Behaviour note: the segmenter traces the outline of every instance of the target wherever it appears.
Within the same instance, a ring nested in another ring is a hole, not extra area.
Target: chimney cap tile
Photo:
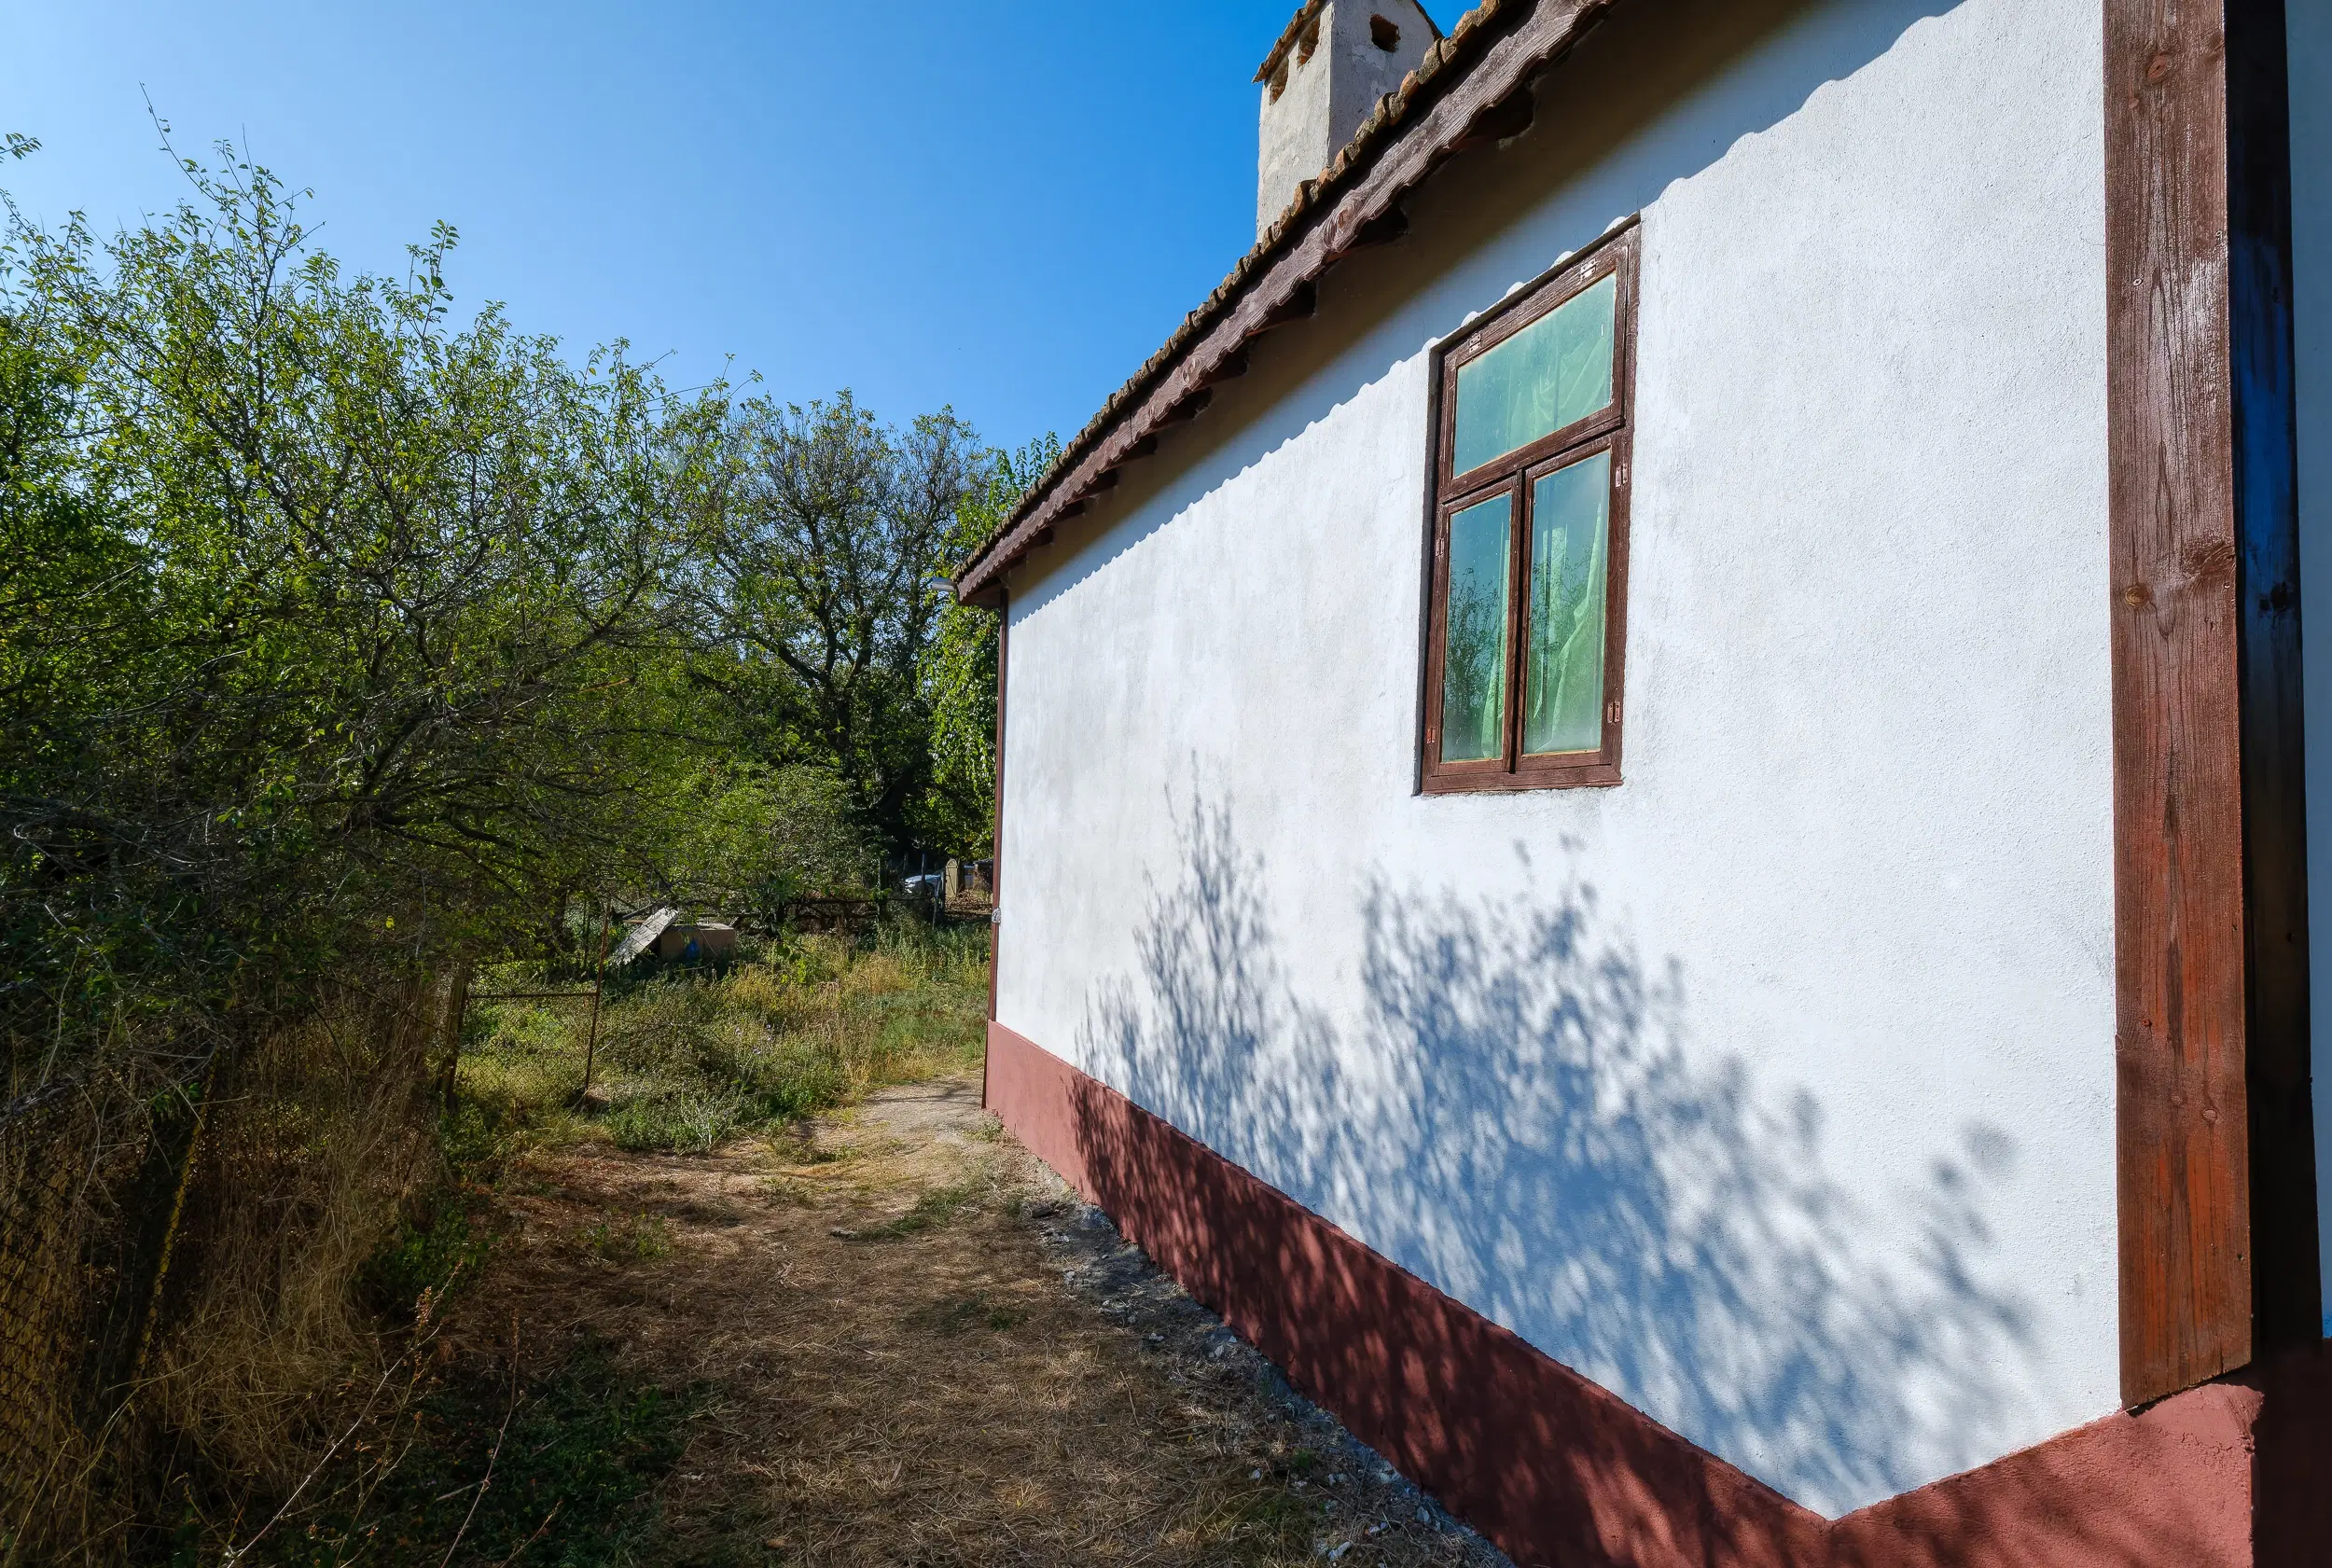
[[[1306,28],[1316,20],[1329,0],[1304,0],[1252,78],[1258,84],[1268,82],[1296,45]],[[1437,40],[1444,35],[1421,3],[1415,7]]]
[[[1316,19],[1325,8],[1328,0],[1305,0],[1294,16],[1257,70],[1253,79],[1257,83],[1266,82],[1277,69],[1296,43],[1305,26]]]

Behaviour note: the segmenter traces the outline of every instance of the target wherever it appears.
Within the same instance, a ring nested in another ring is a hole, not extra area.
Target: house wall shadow
[[[2044,1448],[1916,1493],[1918,1506],[1838,1515],[1997,1458],[1988,1440],[2034,1367],[2034,1306],[1986,1274],[1988,1192],[2017,1154],[1997,1128],[1904,1129],[1905,1177],[1895,1193],[1848,1192],[1825,1173],[1819,1096],[1762,1089],[1746,1057],[1687,1049],[1690,998],[1680,963],[1645,960],[1576,880],[1513,908],[1365,881],[1361,1012],[1334,1015],[1291,992],[1280,964],[1260,857],[1243,848],[1229,809],[1197,798],[1179,817],[1181,865],[1150,893],[1137,967],[1093,997],[1076,1053],[1089,1072],[1133,1103],[1089,1087],[1075,1109],[1087,1186],[1122,1224],[1308,1388],[1342,1391],[1338,1412],[1363,1436],[1519,1553],[1618,1562],[2234,1562],[2223,1496],[2157,1497],[2131,1514],[2098,1517],[2094,1456],[2068,1465]],[[2119,1419],[2145,1454],[2186,1437]],[[1888,1260],[1863,1243],[1874,1227],[1914,1238]],[[1342,1228],[1290,1230],[1289,1199]],[[1670,1430],[1616,1413],[1615,1393]],[[1561,1464],[1517,1464],[1513,1455],[1551,1453]]]

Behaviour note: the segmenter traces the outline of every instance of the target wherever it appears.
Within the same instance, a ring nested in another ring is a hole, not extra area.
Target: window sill
[[[1482,793],[1514,793],[1576,788],[1609,788],[1624,782],[1617,763],[1593,762],[1506,771],[1437,772],[1423,777],[1420,793],[1427,796]]]

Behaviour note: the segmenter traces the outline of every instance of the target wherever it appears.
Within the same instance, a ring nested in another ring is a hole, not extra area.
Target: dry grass
[[[1495,1554],[1441,1520],[1301,1401],[1208,1316],[1151,1273],[978,1109],[976,1078],[880,1093],[865,1105],[775,1138],[733,1143],[712,1158],[635,1154],[589,1143],[534,1155],[507,1201],[508,1235],[466,1320],[479,1326],[518,1321],[546,1372],[570,1344],[604,1345],[627,1375],[670,1389],[703,1390],[686,1452],[659,1489],[663,1532],[645,1561],[870,1567],[895,1564],[1294,1564],[1344,1547],[1342,1564],[1491,1563]],[[596,1226],[632,1227],[659,1221],[670,1251],[653,1257],[574,1244]]]
[[[396,1352],[384,1348],[380,1322],[350,1286],[396,1235],[402,1205],[435,1180],[440,1168],[427,1113],[415,1107],[426,1095],[424,1049],[413,1020],[388,1031],[363,1011],[341,1008],[269,1043],[222,1089],[188,1200],[200,1220],[189,1225],[175,1263],[194,1287],[171,1304],[170,1327],[139,1405],[194,1453],[182,1453],[179,1464],[264,1493],[295,1483],[307,1463],[299,1438],[326,1417],[332,1390],[377,1372]]]
[[[440,1170],[423,1101],[428,1006],[420,987],[394,982],[376,992],[336,994],[300,1023],[274,1030],[215,1072],[187,1173],[141,1172],[145,1138],[83,1136],[62,1153],[84,1212],[76,1236],[70,1208],[37,1213],[42,1223],[63,1226],[35,1249],[31,1233],[8,1237],[20,1278],[37,1262],[73,1299],[71,1314],[50,1315],[80,1331],[51,1345],[44,1408],[19,1410],[9,1448],[40,1469],[5,1478],[9,1508],[0,1524],[0,1561],[100,1564],[156,1557],[165,1510],[226,1518],[296,1483],[343,1389],[377,1379],[396,1354],[351,1284],[396,1232],[401,1206]],[[90,1392],[83,1343],[102,1333],[118,1385]],[[138,1227],[127,1199],[168,1204]],[[20,1449],[23,1435],[47,1432],[43,1448]]]
[[[352,990],[238,1055],[215,1087],[184,1195],[159,1194],[179,1214],[161,1289],[119,1290],[114,1251],[133,1258],[159,1250],[151,1240],[84,1244],[113,1215],[105,1190],[138,1184],[142,1139],[126,1142],[93,1182],[90,1137],[77,1124],[36,1143],[18,1130],[0,1149],[14,1204],[0,1256],[9,1322],[0,1339],[8,1465],[0,1478],[0,1562],[192,1561],[250,1536],[287,1495],[298,1501],[281,1538],[384,1479],[385,1454],[403,1451],[384,1427],[433,1386],[409,1356],[417,1305],[479,1263],[491,1185],[514,1157],[573,1143],[700,1149],[847,1101],[872,1086],[958,1068],[977,1056],[985,977],[978,946],[889,938],[868,953],[812,939],[718,978],[665,976],[615,995],[604,1020],[601,1096],[581,1105],[583,1011],[494,1004],[478,1008],[460,1074],[460,1111],[440,1130],[428,1062],[438,1009],[426,986],[393,978],[373,994]],[[134,1362],[134,1395],[94,1435],[66,1407],[80,1376],[83,1305],[107,1292],[157,1303],[155,1332]],[[573,1241],[598,1266],[655,1260],[668,1248],[662,1218],[639,1213],[596,1217]],[[320,1473],[319,1458],[360,1413],[356,1434]]]
[[[119,1511],[96,1477],[102,1451],[76,1418],[75,1376],[91,1316],[86,1297],[93,1284],[84,1261],[102,1231],[103,1217],[84,1189],[99,1186],[89,1173],[118,1174],[86,1152],[98,1145],[102,1120],[77,1105],[68,1105],[0,1129],[0,1564],[32,1561],[37,1553],[60,1554],[113,1523]]]
[[[244,1547],[288,1491],[296,1503],[243,1561],[302,1568],[544,1562],[569,1568],[906,1568],[909,1564],[1076,1565],[1498,1564],[1153,1270],[978,1108],[984,969],[962,953],[893,945],[864,954],[813,944],[730,973],[643,983],[608,1007],[602,1092],[583,1101],[572,1020],[517,1004],[493,1007],[474,1028],[447,1151],[461,1180],[396,1246],[353,1219],[412,1176],[412,1152],[350,1125],[411,1126],[390,1113],[411,1075],[348,1071],[271,1088],[265,1103],[297,1106],[271,1145],[246,1128],[238,1146],[306,1151],[299,1182],[276,1173],[252,1189],[310,1194],[285,1291],[224,1279],[190,1319],[240,1347],[230,1367],[171,1358],[162,1397],[253,1506],[205,1509],[169,1561],[209,1564],[228,1540]],[[334,1270],[357,1271],[383,1321],[326,1287]],[[464,1282],[449,1316],[433,1288],[451,1274]],[[310,1392],[322,1382],[346,1395],[327,1414]],[[345,1437],[328,1464],[314,1457],[334,1433]],[[306,1434],[267,1452],[268,1430]]]

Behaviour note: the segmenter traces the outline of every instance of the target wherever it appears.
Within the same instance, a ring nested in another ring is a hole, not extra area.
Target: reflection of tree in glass
[[[1451,521],[1448,611],[1446,623],[1441,756],[1444,760],[1475,760],[1502,755],[1506,640],[1507,497],[1502,496],[1459,512]]]
[[[1614,390],[1616,279],[1607,277],[1459,370],[1454,471],[1463,472],[1518,449],[1610,405]]]
[[[1536,754],[1592,750],[1600,745],[1603,673],[1605,552],[1607,544],[1610,458],[1601,454],[1541,479],[1534,487],[1529,637],[1526,646],[1524,751]]]
[[[1561,427],[1609,405],[1613,395],[1616,279],[1606,278],[1557,313],[1569,315],[1567,339],[1559,352],[1556,403],[1549,414],[1549,430]]]

